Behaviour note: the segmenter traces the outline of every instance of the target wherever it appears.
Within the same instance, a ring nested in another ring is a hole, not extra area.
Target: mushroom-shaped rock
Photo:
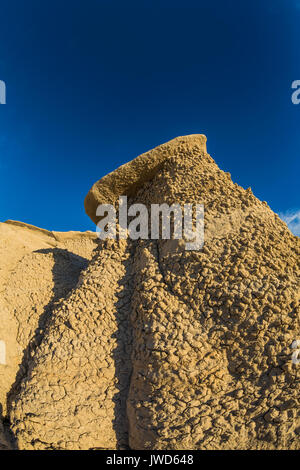
[[[97,207],[101,204],[115,204],[120,196],[133,196],[146,182],[151,180],[161,169],[166,160],[174,156],[179,155],[179,152],[188,152],[197,149],[202,152],[206,153],[206,136],[201,134],[196,134],[176,138],[149,151],[141,155],[105,176],[94,184],[85,199],[84,204],[87,215],[97,224],[99,219],[96,214]]]
[[[186,250],[185,240],[144,239],[100,240],[93,258],[76,287],[62,302],[54,306],[43,338],[30,358],[10,411],[11,428],[19,448],[56,449],[120,448],[147,449],[299,449],[299,365],[292,362],[292,343],[299,337],[300,241],[267,205],[232,181],[229,174],[221,171],[206,150],[204,136],[189,136],[177,138],[137,158],[96,183],[85,202],[87,212],[97,224],[96,207],[102,203],[115,203],[120,195],[128,195],[130,203],[142,203],[148,208],[153,204],[205,204],[205,243],[201,250]]]

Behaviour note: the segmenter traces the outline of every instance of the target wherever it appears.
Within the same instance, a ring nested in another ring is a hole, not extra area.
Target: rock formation
[[[30,358],[43,336],[46,325],[51,316],[54,305],[67,295],[77,284],[80,273],[87,265],[97,244],[97,238],[93,232],[70,232],[66,233],[52,232],[34,227],[30,225],[13,221],[9,221],[0,224],[0,256],[1,260],[0,275],[0,340],[5,350],[0,365],[0,448],[8,445],[4,436],[1,416],[8,415],[12,397],[16,396],[21,378],[26,375]]]
[[[61,285],[56,296],[51,292],[53,280],[41,260],[49,255],[44,247],[32,248],[23,259],[19,274],[9,274],[11,285],[20,285],[19,295],[6,302],[6,316],[15,326],[8,327],[17,338],[11,349],[26,348],[23,362],[17,371],[18,359],[10,375],[10,384],[0,392],[9,405],[5,411],[14,446],[21,449],[271,449],[300,449],[299,365],[291,362],[292,342],[300,338],[299,319],[300,282],[300,242],[265,202],[258,201],[250,189],[245,190],[232,182],[230,174],[222,172],[206,151],[204,135],[177,138],[129,162],[95,184],[85,200],[85,207],[89,216],[97,223],[96,208],[99,203],[117,203],[119,196],[128,195],[128,204],[143,203],[149,208],[151,204],[203,203],[205,208],[205,243],[202,250],[186,251],[186,240],[117,240],[94,241],[90,235],[84,239],[89,248],[83,263],[76,263],[78,252],[72,237],[72,247],[66,246],[67,261],[62,270],[70,272],[71,281]],[[42,231],[44,244],[51,237]],[[23,311],[20,306],[25,298],[27,303]],[[8,294],[7,281],[1,281]],[[23,274],[32,271],[30,279]],[[83,235],[78,235],[81,244]]]

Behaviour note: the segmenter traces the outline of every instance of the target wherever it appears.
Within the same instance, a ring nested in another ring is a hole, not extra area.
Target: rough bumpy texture
[[[22,378],[26,374],[30,358],[44,333],[44,329],[52,313],[53,306],[76,286],[80,273],[87,265],[97,244],[97,239],[94,233],[90,232],[83,233],[77,232],[60,233],[43,230],[20,222],[9,221],[0,225],[0,255],[1,259],[0,280],[0,339],[5,345],[5,363],[0,365],[0,416],[5,416],[9,411],[11,401],[18,392],[19,385]],[[0,445],[7,445],[6,441],[0,428]]]
[[[137,265],[132,310],[133,340],[133,371],[128,401],[128,414],[130,429],[130,444],[131,448],[182,449],[300,449],[299,388],[299,366],[291,363],[291,344],[299,335],[299,260],[300,248],[299,239],[291,234],[284,223],[263,203],[257,200],[250,190],[245,190],[232,183],[229,175],[220,171],[209,155],[202,153],[196,148],[189,150],[183,147],[166,164],[162,173],[138,194],[136,199],[147,204],[162,201],[169,202],[205,202],[205,244],[203,250],[198,252],[185,251],[180,241],[139,241],[136,254]]]
[[[291,343],[300,337],[299,318],[300,282],[300,242],[266,204],[255,198],[250,189],[245,190],[232,182],[229,174],[221,171],[206,152],[204,136],[179,137],[125,165],[96,184],[86,199],[86,209],[93,220],[97,221],[94,210],[98,204],[117,201],[119,195],[129,195],[129,204],[140,202],[149,207],[154,203],[205,203],[205,244],[201,251],[186,251],[186,240],[111,240],[100,242],[88,267],[81,274],[79,283],[63,301],[53,307],[42,337],[28,361],[10,408],[11,429],[19,449],[86,449],[90,448],[177,449],[300,449],[299,365],[291,362]],[[152,170],[144,176],[131,169],[138,168],[142,173],[144,164]]]
[[[188,143],[189,146],[196,144],[201,151],[206,152],[206,136],[202,135],[189,135],[191,136],[178,137],[162,145],[139,156],[133,160],[123,165],[94,184],[85,199],[84,204],[87,215],[97,224],[99,219],[96,214],[96,209],[99,204],[114,204],[120,195],[132,196],[148,181],[150,180],[161,170],[164,163],[170,156],[176,153],[178,146],[182,143]]]
[[[126,401],[131,370],[130,357],[131,331],[129,327],[131,287],[132,280],[131,257],[126,243],[120,244],[107,242],[81,277],[79,286],[72,292],[70,296],[55,309],[43,340],[30,365],[27,377],[22,384],[21,392],[13,410],[13,423],[12,430],[17,438],[19,447],[29,449],[54,449],[122,448],[128,443],[126,412]]]

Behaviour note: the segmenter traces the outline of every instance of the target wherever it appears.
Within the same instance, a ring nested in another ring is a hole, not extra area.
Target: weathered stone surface
[[[97,244],[96,235],[92,232],[81,233],[77,232],[60,233],[47,231],[24,223],[12,221],[0,224],[0,256],[1,260],[0,279],[0,340],[5,346],[6,353],[5,362],[0,364],[0,417],[7,414],[11,399],[17,392],[21,378],[25,375],[31,355],[41,340],[48,320],[51,316],[53,304],[68,294],[68,292],[76,286],[80,273],[87,265]]]
[[[154,203],[205,203],[205,245],[201,251],[186,251],[184,240],[109,240],[99,242],[91,262],[81,274],[79,283],[63,300],[53,306],[41,339],[33,350],[10,406],[11,430],[20,449],[86,449],[90,448],[179,449],[300,449],[299,365],[291,362],[291,344],[299,338],[300,264],[300,241],[265,203],[258,200],[249,189],[245,190],[232,182],[229,174],[221,171],[205,150],[203,136],[188,136],[176,139],[146,154],[145,160],[152,171],[143,179],[143,156],[138,157],[139,163],[130,162],[98,182],[86,200],[86,210],[96,223],[95,208],[99,203],[116,202],[120,195],[129,195],[129,204],[139,202],[149,206]]]
[[[130,361],[131,330],[129,326],[132,273],[132,258],[126,244],[107,243],[82,275],[78,287],[60,304],[54,310],[45,335],[31,362],[28,372],[12,410],[12,430],[17,438],[19,447],[29,449],[87,449],[91,448],[106,449],[126,446],[128,440],[127,431],[126,404],[131,370]]]
[[[87,215],[97,224],[99,219],[96,215],[96,209],[99,204],[114,204],[120,195],[132,196],[148,181],[152,179],[156,173],[160,171],[165,161],[178,151],[178,146],[184,146],[185,152],[196,147],[200,150],[206,152],[206,136],[196,134],[194,135],[178,137],[147,152],[139,156],[133,160],[123,165],[94,184],[85,199],[84,204]]]

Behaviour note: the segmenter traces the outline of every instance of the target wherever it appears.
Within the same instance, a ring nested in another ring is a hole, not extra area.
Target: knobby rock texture
[[[67,296],[70,291],[77,285],[81,271],[86,268],[94,250],[97,245],[97,238],[93,232],[70,232],[66,233],[52,232],[14,221],[9,221],[0,224],[0,340],[5,347],[5,354],[0,364],[0,448],[10,448],[12,435],[9,429],[9,416],[12,400],[17,396],[22,378],[26,376],[30,361],[43,337],[46,326],[51,316],[55,304]]]
[[[0,234],[4,248],[13,242],[6,230],[37,233],[38,242],[17,259],[12,256],[1,278],[3,306],[1,311],[6,327],[1,334],[8,344],[7,365],[0,365],[2,411],[3,415],[3,446],[28,449],[300,449],[299,364],[292,364],[292,343],[300,337],[299,319],[300,307],[300,242],[266,203],[258,200],[249,188],[245,190],[232,181],[230,174],[221,171],[206,150],[206,138],[200,134],[174,139],[124,165],[95,184],[85,199],[85,211],[97,224],[96,207],[103,203],[113,203],[118,211],[118,196],[128,195],[128,204],[144,203],[150,211],[151,204],[202,203],[205,209],[205,243],[201,250],[187,251],[185,239],[176,240],[150,239],[138,240],[98,240],[91,234],[65,234],[60,241],[38,229],[2,223]]]

